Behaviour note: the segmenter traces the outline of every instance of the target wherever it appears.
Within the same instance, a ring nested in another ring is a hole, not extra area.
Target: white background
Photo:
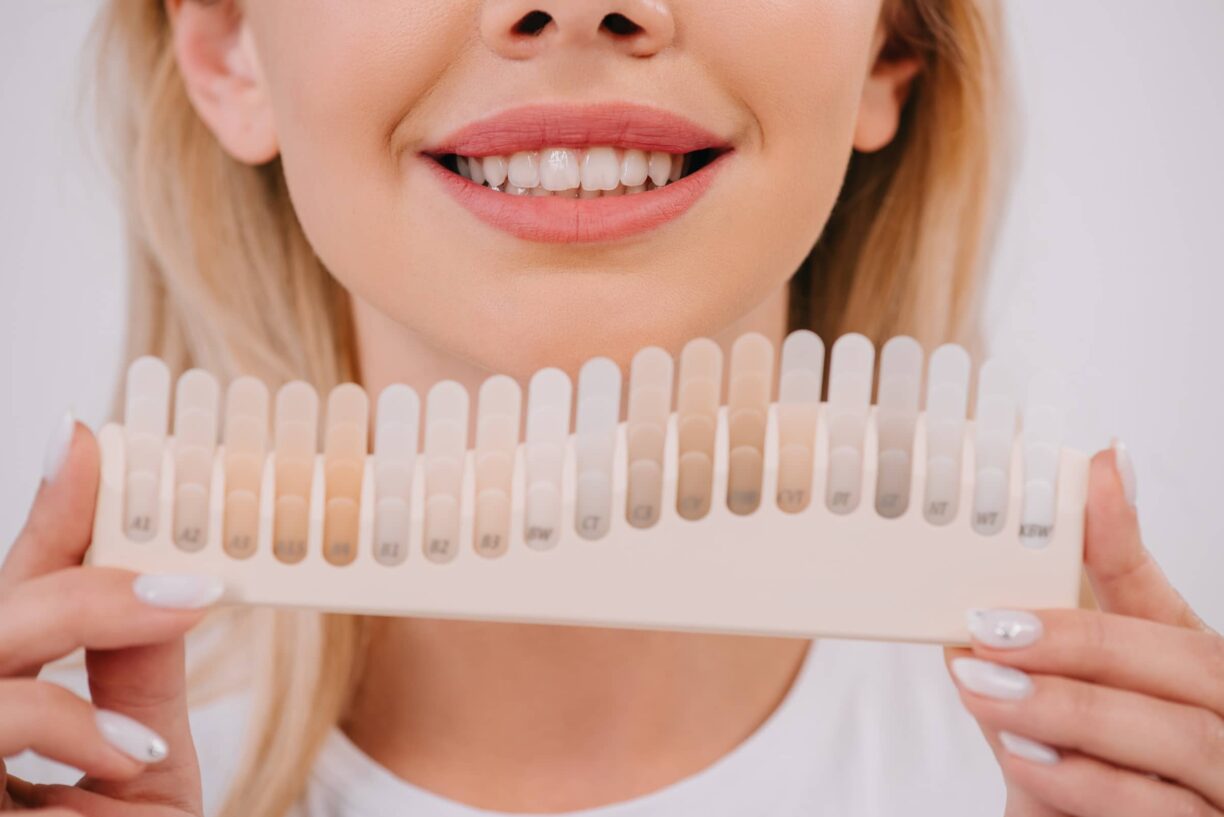
[[[1022,154],[988,299],[986,324],[996,350],[1030,365],[1055,366],[1067,374],[1078,400],[1071,412],[1070,443],[1084,450],[1104,446],[1114,434],[1128,442],[1137,466],[1141,514],[1147,541],[1172,580],[1215,628],[1224,628],[1224,525],[1221,514],[1224,460],[1224,315],[1224,249],[1220,197],[1224,192],[1224,48],[1224,4],[1217,0],[1110,0],[1009,0],[1008,11],[1022,111],[1019,127]],[[67,405],[95,428],[103,420],[120,362],[123,268],[119,219],[96,152],[87,146],[88,117],[78,111],[82,45],[97,0],[3,0],[0,4],[0,214],[0,384],[8,384],[0,410],[0,554],[16,533],[38,480],[45,437]]]

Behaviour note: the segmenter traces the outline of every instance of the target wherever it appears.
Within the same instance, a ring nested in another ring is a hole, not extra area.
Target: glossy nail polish
[[[975,610],[969,610],[967,617],[969,631],[974,638],[987,646],[995,648],[1019,648],[1029,646],[1038,640],[1043,632],[1042,622],[1037,616],[1027,611],[1001,609]]]
[[[75,419],[70,409],[62,415],[49,437],[45,448],[43,464],[43,479],[47,482],[53,482],[67,458],[75,428]]]
[[[188,574],[142,574],[133,581],[133,592],[143,603],[157,607],[179,609],[196,609],[206,607],[218,601],[224,592],[224,586],[220,577]]]
[[[130,757],[142,763],[155,763],[165,759],[168,754],[168,745],[162,737],[138,722],[119,713],[107,710],[97,710],[95,714],[96,723],[103,737],[109,744]]]
[[[1056,750],[1044,744],[1005,731],[999,733],[1000,740],[1006,750],[1012,755],[1044,765],[1052,765],[1060,761],[1060,755]]]
[[[1111,444],[1114,455],[1115,464],[1119,478],[1121,482],[1126,500],[1133,508],[1136,504],[1137,490],[1136,476],[1132,458],[1127,447],[1121,440],[1114,438]]]
[[[1016,669],[980,659],[968,657],[958,657],[951,662],[952,670],[959,682],[966,688],[975,693],[993,698],[1007,700],[1018,700],[1026,697],[1032,693],[1032,681],[1026,673]]]

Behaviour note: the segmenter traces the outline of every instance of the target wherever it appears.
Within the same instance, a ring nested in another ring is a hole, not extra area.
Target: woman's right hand
[[[49,443],[44,476],[25,525],[0,570],[0,810],[59,817],[76,814],[92,817],[199,817],[202,813],[200,775],[187,717],[184,634],[205,616],[204,609],[220,596],[220,583],[207,577],[144,576],[118,569],[81,566],[89,544],[98,479],[98,447],[92,434],[67,415]],[[76,786],[42,785],[7,776],[2,759],[28,749],[86,773]],[[43,665],[70,653],[83,646],[92,704],[55,684],[36,678]]]

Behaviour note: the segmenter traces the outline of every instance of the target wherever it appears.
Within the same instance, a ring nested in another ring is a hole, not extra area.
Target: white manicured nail
[[[1129,505],[1136,506],[1137,490],[1137,484],[1135,471],[1132,458],[1127,447],[1121,440],[1114,438],[1111,444],[1114,453],[1116,469],[1123,487],[1125,497]]]
[[[43,477],[45,481],[52,482],[63,466],[69,451],[75,427],[75,420],[71,410],[65,412],[57,423],[47,441],[44,454],[43,469]]]
[[[168,754],[168,745],[161,736],[131,718],[109,710],[97,710],[95,716],[98,727],[103,737],[109,744],[130,757],[142,763],[155,763],[164,760]]]
[[[968,629],[974,638],[988,646],[996,648],[1018,648],[1030,645],[1039,639],[1043,632],[1042,622],[1037,616],[1027,611],[999,609],[980,610],[972,608],[967,615]]]
[[[152,606],[165,608],[194,609],[208,606],[219,600],[224,591],[224,584],[220,578],[212,576],[185,574],[142,574],[133,581],[133,591],[141,601]]]
[[[1027,697],[1032,691],[1032,682],[1028,675],[1019,670],[980,659],[960,656],[952,661],[952,670],[959,681],[972,692],[994,698],[1014,700]]]
[[[1044,744],[1014,734],[1006,731],[999,732],[1000,741],[1009,753],[1027,760],[1046,765],[1052,765],[1060,761],[1060,755],[1056,750]]]

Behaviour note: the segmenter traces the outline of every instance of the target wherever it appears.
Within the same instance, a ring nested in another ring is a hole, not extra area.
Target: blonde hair
[[[110,0],[99,21],[99,103],[111,129],[122,190],[130,259],[128,356],[159,354],[177,371],[200,365],[224,377],[250,372],[273,384],[300,377],[325,390],[344,380],[358,380],[348,298],[311,250],[296,218],[279,161],[253,168],[229,158],[196,114],[188,99],[172,48],[170,25],[161,0]],[[978,272],[993,220],[997,171],[999,58],[992,0],[887,0],[884,12],[892,35],[886,47],[914,54],[923,62],[895,140],[881,152],[853,156],[840,196],[819,242],[791,282],[790,322],[831,338],[845,331],[861,331],[879,343],[893,333],[909,333],[928,347],[949,340],[973,343]],[[250,653],[267,658],[253,677],[255,719],[244,763],[222,813],[228,817],[273,817],[287,812],[305,787],[314,756],[352,700],[370,625],[361,617],[259,610],[244,612],[244,632],[255,640]]]

